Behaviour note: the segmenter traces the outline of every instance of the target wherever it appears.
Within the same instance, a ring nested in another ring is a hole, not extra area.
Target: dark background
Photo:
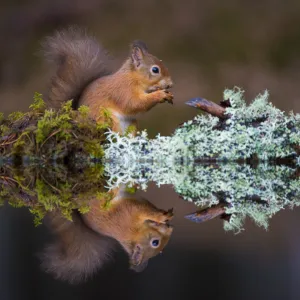
[[[179,124],[195,115],[196,111],[183,104],[191,97],[200,96],[217,101],[221,99],[224,88],[236,85],[245,89],[247,98],[251,99],[266,88],[270,91],[271,101],[282,110],[300,112],[300,2],[267,0],[259,1],[218,0],[206,1],[189,0],[149,1],[130,0],[126,1],[92,0],[79,1],[55,0],[25,1],[7,0],[0,3],[0,110],[6,113],[16,110],[26,110],[35,91],[42,92],[46,91],[50,70],[36,55],[41,38],[57,29],[72,24],[86,25],[112,53],[118,65],[126,57],[129,43],[135,39],[142,39],[147,42],[151,52],[161,58],[169,68],[175,83],[173,91],[175,96],[173,107],[166,104],[158,106],[141,118],[140,125],[153,135],[157,133],[170,134]],[[174,207],[176,214],[174,221],[175,230],[171,240],[163,255],[152,260],[144,273],[136,274],[128,271],[124,253],[117,254],[115,262],[109,265],[92,280],[79,286],[73,286],[56,281],[40,271],[36,254],[51,237],[44,227],[34,228],[31,215],[24,209],[5,207],[0,210],[0,299],[167,299],[300,299],[300,263],[299,210],[281,212],[272,219],[268,232],[248,222],[245,231],[238,235],[223,232],[222,221],[214,220],[200,225],[191,223],[182,217],[195,209],[193,204],[184,202],[168,187],[157,188],[151,185],[146,197],[158,206],[164,208]]]

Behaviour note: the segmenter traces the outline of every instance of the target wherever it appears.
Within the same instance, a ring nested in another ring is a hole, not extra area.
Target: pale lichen
[[[300,115],[291,113],[288,115],[273,106],[268,100],[268,92],[266,91],[256,97],[252,103],[248,106],[243,98],[243,91],[237,88],[224,91],[224,100],[229,100],[231,107],[226,108],[226,114],[230,117],[226,120],[219,120],[219,118],[208,115],[198,115],[192,120],[188,121],[178,128],[171,137],[163,137],[159,135],[154,140],[148,140],[147,135],[145,131],[135,137],[122,137],[116,133],[110,132],[108,136],[108,145],[106,149],[106,158],[115,160],[121,157],[126,160],[136,159],[151,160],[172,160],[177,162],[183,160],[188,161],[198,159],[213,159],[221,161],[231,161],[250,158],[254,156],[263,161],[267,161],[271,159],[293,157],[296,161],[297,153],[294,146],[300,145]]]
[[[247,216],[254,220],[258,225],[267,228],[269,218],[281,209],[287,206],[300,205],[300,184],[296,169],[300,164],[299,152],[300,138],[300,114],[286,114],[273,106],[268,100],[269,95],[267,91],[257,96],[251,104],[247,106],[243,96],[244,92],[238,88],[231,90],[224,90],[224,100],[229,101],[230,105],[225,111],[228,118],[222,119],[208,115],[199,115],[184,124],[174,132],[173,136],[167,137],[158,135],[155,139],[149,140],[145,131],[133,136],[123,136],[111,131],[107,133],[107,142],[105,150],[105,171],[109,178],[107,183],[108,187],[112,188],[125,183],[138,184],[142,189],[146,189],[148,181],[154,181],[157,185],[168,184],[173,185],[176,192],[182,196],[185,200],[192,201],[199,206],[211,206],[222,202],[226,203],[226,214],[231,215],[229,222],[225,221],[225,229],[230,229],[238,231],[242,229],[243,220]],[[274,166],[278,159],[287,159],[290,164]],[[254,167],[249,163],[255,161]],[[242,160],[244,164],[237,164]],[[201,165],[194,162],[200,161]]]
[[[191,162],[188,164],[171,164],[154,161],[145,161],[140,163],[123,165],[120,163],[110,162],[105,165],[107,177],[109,178],[107,184],[111,189],[121,184],[139,185],[144,190],[147,186],[148,182],[154,182],[159,186],[163,184],[169,184],[173,186],[175,191],[185,200],[193,202],[198,206],[203,207],[208,207],[222,203],[226,204],[225,213],[231,216],[229,221],[224,221],[224,229],[230,230],[241,231],[243,226],[243,221],[246,217],[250,217],[257,225],[267,228],[269,219],[280,210],[286,207],[300,206],[300,182],[297,173],[297,169],[286,166],[279,166],[263,163],[254,168],[246,164],[227,163],[211,164],[196,164]]]

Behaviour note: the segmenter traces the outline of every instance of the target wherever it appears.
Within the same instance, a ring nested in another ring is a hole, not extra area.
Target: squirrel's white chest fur
[[[128,116],[121,114],[118,112],[114,112],[115,117],[119,120],[122,132],[123,133],[125,132],[129,125],[130,127],[131,123],[135,120],[134,119],[132,116]]]

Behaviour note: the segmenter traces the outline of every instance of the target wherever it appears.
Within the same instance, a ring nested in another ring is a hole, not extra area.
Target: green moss
[[[78,210],[81,214],[85,214],[89,212],[90,211],[90,207],[88,205],[84,206],[84,205],[80,207],[79,206]]]
[[[127,136],[134,135],[137,131],[137,127],[134,125],[129,125],[126,129],[124,135]]]
[[[102,131],[103,129],[107,129],[112,127],[112,121],[113,123],[112,117],[112,113],[107,109],[103,107],[101,107],[99,111],[99,114],[100,118],[102,121],[97,123],[97,130]]]
[[[42,221],[46,214],[46,212],[40,209],[34,208],[29,208],[30,213],[34,215],[34,225],[37,226],[42,224]]]
[[[81,117],[86,118],[88,117],[90,110],[88,106],[83,105],[79,107],[78,110],[81,116]]]
[[[26,144],[24,140],[22,138],[18,138],[18,140],[13,144],[12,151],[13,154],[17,154],[22,152],[25,153],[24,148],[25,144]]]
[[[100,145],[98,140],[91,140],[93,141],[89,141],[89,143],[85,143],[84,148],[85,151],[90,154],[91,158],[102,158],[104,155],[104,151],[102,146]]]
[[[109,209],[111,206],[111,201],[113,197],[113,193],[111,192],[98,192],[96,195],[97,198],[102,200],[101,203],[101,208],[105,210]]]
[[[95,195],[100,195],[108,206],[111,198],[111,193],[106,192],[104,185],[103,170],[103,166],[96,164],[85,168],[82,173],[73,169],[69,171],[66,166],[48,166],[44,168],[39,166],[32,165],[25,168],[17,169],[5,167],[1,168],[0,181],[0,202],[3,203],[7,201],[12,207],[28,207],[30,211],[34,216],[34,222],[36,225],[41,224],[43,218],[50,212],[59,210],[66,219],[71,220],[72,212],[77,209],[80,213],[87,213],[89,210],[89,200],[95,199]]]
[[[10,115],[9,113],[7,120],[8,118],[8,121],[12,122],[17,121],[23,118],[25,114],[21,112],[17,111],[18,112],[12,112]]]
[[[34,95],[34,100],[33,105],[32,103],[29,107],[32,111],[41,113],[45,111],[46,106],[44,100],[43,102],[42,94],[36,92]]]
[[[89,117],[89,108],[85,106],[80,107],[77,111],[72,110],[72,101],[68,101],[58,110],[47,109],[40,93],[34,94],[34,101],[27,113],[16,112],[9,115],[8,119],[3,119],[0,124],[0,134],[5,137],[0,145],[0,150],[3,157],[19,157],[28,156],[34,159],[40,159],[45,161],[63,160],[66,156],[71,162],[74,155],[77,161],[88,164],[90,159],[99,158],[103,157],[103,145],[105,142],[105,134],[112,123],[109,111],[102,109],[100,113],[104,116],[103,123],[97,123]]]
[[[0,190],[0,198],[17,207],[26,205],[35,216],[35,223],[39,224],[48,212],[59,209],[66,218],[70,219],[74,209],[84,213],[89,210],[88,199],[101,198],[103,209],[110,209],[112,194],[106,192],[103,185],[113,188],[123,184],[127,184],[127,192],[134,192],[136,183],[140,188],[145,189],[148,181],[155,181],[158,185],[172,184],[179,195],[199,206],[210,206],[226,202],[226,213],[231,215],[230,221],[225,224],[226,229],[241,230],[245,217],[250,217],[260,226],[267,227],[269,218],[284,207],[299,205],[300,191],[298,170],[300,163],[298,149],[300,142],[300,114],[285,114],[268,102],[268,92],[258,95],[250,105],[246,105],[242,90],[237,88],[224,91],[224,100],[229,100],[231,107],[227,108],[228,120],[223,120],[207,115],[200,115],[182,125],[170,137],[158,136],[150,141],[145,130],[133,138],[131,132],[136,129],[130,126],[123,136],[109,130],[112,120],[110,111],[101,109],[103,123],[97,123],[88,117],[89,107],[80,107],[77,112],[72,110],[71,101],[67,102],[59,111],[45,109],[40,93],[36,95],[30,112],[13,114],[9,119],[1,121],[0,129],[3,137],[0,147],[4,157],[27,156],[46,168],[40,168],[37,173],[27,167],[23,175],[13,170],[8,170],[14,174],[3,174],[2,192]],[[256,156],[263,163],[253,169],[248,164],[241,165],[232,163],[241,160],[245,162]],[[64,158],[68,158],[68,163],[76,171],[71,173],[58,165],[54,167],[51,163],[55,161],[65,162]],[[279,158],[290,158],[290,167],[267,165]],[[105,155],[105,165],[92,163]],[[203,165],[195,164],[195,160],[202,161]],[[104,184],[104,173],[108,179]]]
[[[3,124],[4,125],[0,125],[1,136],[4,136],[11,132],[11,130],[8,126]]]
[[[99,115],[101,115],[107,120],[111,119],[112,118],[112,114],[111,111],[103,107],[101,107],[99,111]]]
[[[137,191],[137,187],[135,186],[133,186],[129,184],[127,184],[125,190],[127,193],[131,194],[135,194]]]
[[[50,134],[58,135],[60,139],[68,140],[72,135],[68,132],[72,127],[70,121],[72,118],[72,103],[73,102],[69,101],[63,105],[61,110],[58,113],[52,110],[45,111],[44,115],[37,121],[36,141],[38,144],[43,142],[48,138]]]
[[[37,199],[37,204],[34,209],[30,210],[35,215],[36,223],[40,223],[39,216],[44,217],[45,213],[57,210],[61,211],[62,215],[68,220],[72,220],[72,213],[74,209],[78,209],[80,208],[82,212],[88,212],[87,205],[79,206],[77,201],[73,201],[73,194],[71,189],[72,187],[67,181],[59,184],[55,187],[51,186],[45,181],[38,179],[36,182],[35,190]]]
[[[7,190],[0,190],[0,206],[3,206],[6,200],[8,199],[9,193]]]

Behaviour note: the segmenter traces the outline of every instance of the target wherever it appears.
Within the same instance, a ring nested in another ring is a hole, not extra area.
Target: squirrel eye
[[[158,239],[154,239],[151,241],[151,245],[153,248],[157,248],[159,246],[160,242]]]
[[[155,65],[151,67],[151,72],[154,74],[159,74],[160,72],[160,68],[157,66]]]

